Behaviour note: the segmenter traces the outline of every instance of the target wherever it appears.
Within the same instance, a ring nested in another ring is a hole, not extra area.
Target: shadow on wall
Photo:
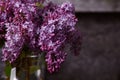
[[[46,80],[120,80],[120,52],[120,16],[117,15],[117,13],[78,13],[76,14],[79,20],[77,27],[80,29],[83,40],[82,41],[82,48],[79,56],[75,56],[69,52],[70,53],[67,57],[66,61],[63,64],[59,72],[52,74],[47,73],[47,75]]]

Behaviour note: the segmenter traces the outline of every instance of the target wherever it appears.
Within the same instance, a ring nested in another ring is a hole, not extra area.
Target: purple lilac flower
[[[44,15],[47,15],[45,16],[44,17],[44,21],[42,26],[41,26],[39,38],[39,44],[41,47],[39,48],[43,51],[46,51],[47,52],[46,56],[46,60],[48,69],[51,73],[59,69],[62,62],[64,61],[66,53],[65,55],[65,52],[63,50],[65,46],[64,46],[68,38],[67,38],[71,33],[75,31],[75,27],[74,27],[77,21],[77,20],[73,12],[74,12],[74,8],[72,4],[70,3],[63,3],[62,5],[58,6],[55,5],[51,3],[50,5],[49,3],[49,5],[45,7],[45,10]],[[60,48],[62,49],[59,49]]]
[[[32,15],[34,15],[35,9],[35,8],[34,4],[25,4],[19,1],[14,2],[14,4],[11,0],[11,2],[9,2],[6,4],[15,5],[11,7],[12,6],[7,6],[7,9],[3,10],[8,14],[5,15],[9,17],[5,18],[7,19],[4,23],[5,27],[7,28],[6,31],[5,38],[6,40],[5,45],[3,49],[3,61],[7,61],[6,60],[10,62],[11,63],[15,61],[17,59],[21,52],[24,47],[24,45],[26,45],[33,46],[29,44],[33,44],[34,46],[34,36],[35,32],[34,30],[35,26],[33,22],[31,21],[32,19]]]
[[[5,1],[0,1],[0,41],[4,36],[5,38],[5,44],[2,50],[3,57],[3,61],[8,61],[11,63],[13,63],[20,55],[22,51],[23,49],[24,51],[25,46],[33,52],[36,53],[40,53],[40,51],[45,52],[45,60],[47,64],[47,68],[50,73],[55,72],[53,71],[58,71],[62,62],[65,60],[66,52],[64,51],[66,44],[70,44],[71,45],[71,49],[74,53],[78,53],[80,48],[81,40],[80,42],[81,36],[79,35],[79,31],[76,30],[75,27],[77,21],[76,17],[74,13],[74,7],[71,3],[67,2],[62,4],[63,5],[56,5],[50,2],[49,1],[46,5],[42,5],[42,7],[40,7],[41,3],[43,3],[46,1],[44,0],[3,0]]]
[[[20,53],[24,42],[24,38],[23,40],[22,35],[20,30],[20,26],[17,26],[11,23],[7,23],[9,24],[6,24],[7,30],[7,32],[5,36],[6,39],[5,46],[2,51],[3,51],[3,60],[6,61],[6,60],[10,61],[10,63],[14,61],[15,59],[16,61],[16,59]]]
[[[54,52],[56,51],[49,51],[46,56],[47,68],[50,73],[51,73],[58,70],[59,69],[61,64],[65,59],[66,53],[60,51]]]

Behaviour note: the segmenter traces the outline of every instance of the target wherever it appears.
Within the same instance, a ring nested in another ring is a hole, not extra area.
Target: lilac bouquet
[[[65,48],[67,44],[71,45],[70,51],[71,49],[73,53],[78,54],[80,49],[80,43],[81,43],[80,39],[81,39],[79,31],[76,30],[75,27],[77,20],[75,13],[74,7],[70,2],[66,2],[61,5],[57,5],[52,3],[53,2],[42,0],[0,0],[0,44],[3,40],[4,41],[4,45],[2,51],[3,57],[2,55],[2,60],[5,61],[9,61],[10,63],[14,63],[17,58],[19,58],[20,55],[24,53],[21,52],[24,51],[34,52],[34,54],[41,54],[41,52],[44,52],[45,56],[45,59],[47,66],[48,71],[51,73],[58,70],[59,69],[61,64],[65,59],[65,57],[67,53],[65,52]]]

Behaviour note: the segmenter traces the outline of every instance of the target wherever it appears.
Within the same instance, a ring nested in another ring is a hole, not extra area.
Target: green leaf
[[[5,67],[5,72],[6,76],[10,77],[10,73],[12,68],[10,63],[7,63]]]
[[[36,2],[36,6],[40,8],[43,8],[43,4],[38,2]]]

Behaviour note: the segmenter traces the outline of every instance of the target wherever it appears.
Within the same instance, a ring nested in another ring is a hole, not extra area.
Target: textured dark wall
[[[85,12],[89,12],[87,11],[92,12],[114,12],[112,11],[119,12],[120,10],[120,0],[50,0],[53,1],[55,3],[59,3],[60,4],[66,1],[68,1],[72,2],[75,6],[76,11],[80,12],[78,11],[82,12],[80,11]]]
[[[118,14],[104,13],[77,13],[77,16],[79,20],[77,27],[80,29],[83,40],[82,41],[82,45],[81,49],[80,54],[79,56],[75,56],[71,53],[69,51],[69,53],[59,72],[52,74],[47,73],[46,80],[120,80],[120,16]],[[0,64],[0,76],[3,70],[2,67],[4,65]]]
[[[72,54],[70,54],[68,55],[66,60],[62,66],[60,72],[52,74],[53,75],[49,74],[48,75],[46,80],[120,80],[120,16],[117,15],[119,14],[103,13],[81,13],[83,14],[78,13],[77,15],[79,19],[79,21],[77,25],[78,28],[80,28],[81,34],[83,38],[82,42],[82,46],[81,51],[79,56],[75,56]]]

